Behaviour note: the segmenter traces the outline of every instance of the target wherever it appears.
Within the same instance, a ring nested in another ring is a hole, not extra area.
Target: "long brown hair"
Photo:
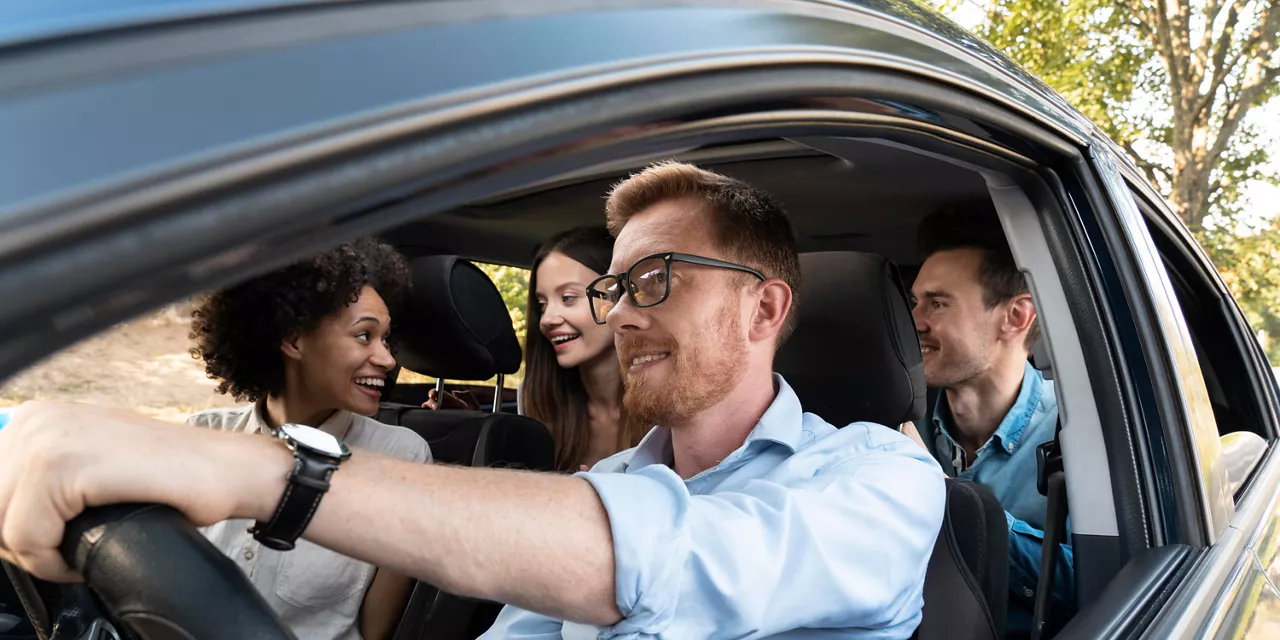
[[[561,253],[598,274],[607,274],[614,240],[604,227],[580,227],[556,235],[539,247],[532,265],[528,290],[523,407],[525,414],[545,424],[551,432],[556,446],[555,465],[561,471],[577,471],[588,450],[590,433],[588,411],[588,397],[577,368],[566,369],[559,366],[552,345],[540,331],[541,310],[537,298],[537,270],[544,259],[553,252]],[[635,446],[643,435],[643,428],[622,409],[619,421],[617,451]]]

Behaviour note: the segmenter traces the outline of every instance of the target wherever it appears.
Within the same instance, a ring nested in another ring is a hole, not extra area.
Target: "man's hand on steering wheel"
[[[161,503],[177,508],[198,527],[245,514],[255,507],[237,504],[229,497],[253,494],[247,485],[263,483],[258,490],[280,495],[285,479],[277,470],[289,468],[288,451],[263,439],[261,446],[251,447],[234,435],[177,427],[158,422],[139,423],[138,416],[88,405],[31,402],[12,409],[8,423],[0,432],[0,556],[34,575],[52,581],[77,581],[81,577],[66,564],[58,550],[64,534],[66,522],[88,507],[128,502]],[[243,456],[262,456],[261,464],[244,465]],[[121,459],[147,460],[146,464],[120,464]],[[239,458],[240,464],[228,464],[228,458]]]

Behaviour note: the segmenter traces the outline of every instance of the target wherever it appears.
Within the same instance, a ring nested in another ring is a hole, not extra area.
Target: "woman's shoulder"
[[[229,431],[242,431],[246,430],[253,407],[251,404],[246,406],[212,409],[198,412],[187,418],[186,423],[189,425],[218,430]]]
[[[366,416],[354,415],[351,435],[347,437],[347,445],[412,461],[423,462],[430,461],[432,458],[429,447],[424,439],[414,431],[405,427],[385,424]]]

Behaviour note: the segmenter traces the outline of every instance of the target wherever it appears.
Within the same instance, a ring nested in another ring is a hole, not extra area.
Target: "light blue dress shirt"
[[[955,464],[963,459],[963,451],[948,431],[949,410],[945,393],[940,395],[932,418],[931,431],[921,437],[947,472],[965,468],[954,476],[982,484],[991,489],[1004,507],[1009,534],[1010,558],[1009,578],[1010,596],[1006,628],[1007,636],[1018,637],[1030,631],[1043,543],[1047,500],[1037,489],[1037,446],[1054,438],[1058,417],[1057,403],[1053,381],[1045,380],[1041,372],[1027,363],[1017,399],[990,439],[977,450],[976,459],[965,464]],[[1072,547],[1064,543],[1060,548],[1054,576],[1052,616],[1047,625],[1052,629],[1063,623],[1076,610]]]
[[[920,622],[924,573],[944,514],[944,480],[938,465],[919,446],[896,431],[873,423],[855,423],[838,430],[813,414],[803,413],[797,396],[780,376],[775,375],[776,398],[742,445],[719,464],[685,481],[672,470],[671,432],[655,427],[638,446],[599,462],[591,472],[579,474],[594,485],[610,518],[615,554],[616,603],[624,619],[603,630],[558,620],[508,606],[483,638],[545,639],[576,638],[674,639],[757,638],[907,638]]]

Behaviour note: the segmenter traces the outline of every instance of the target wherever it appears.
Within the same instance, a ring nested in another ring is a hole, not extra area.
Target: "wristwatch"
[[[297,540],[306,529],[329,485],[330,478],[342,462],[351,456],[351,452],[341,440],[322,430],[299,424],[284,424],[275,433],[293,453],[295,462],[283,495],[271,519],[265,523],[258,521],[249,530],[257,541],[271,549],[285,551],[293,549]]]

